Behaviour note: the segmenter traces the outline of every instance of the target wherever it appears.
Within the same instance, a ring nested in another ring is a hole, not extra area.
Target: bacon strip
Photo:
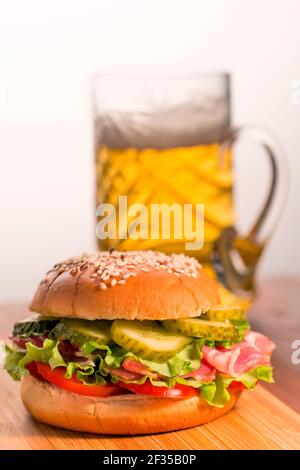
[[[276,347],[274,343],[265,336],[264,335],[257,332],[251,331],[249,331],[245,336],[244,341],[248,343],[249,346],[251,346],[255,349],[263,354],[270,355]]]
[[[204,358],[201,363],[201,367],[200,368],[189,373],[183,376],[183,378],[191,377],[206,383],[210,382],[214,380],[216,375],[216,369],[209,364]]]
[[[203,356],[206,361],[219,372],[235,377],[236,377],[252,369],[261,365],[270,365],[270,356],[275,346],[267,337],[255,332],[250,332],[246,334],[244,341],[235,345],[230,350],[222,347],[216,348],[203,347]]]
[[[122,368],[129,372],[136,373],[144,376],[144,375],[157,379],[159,378],[159,374],[154,372],[148,367],[133,359],[129,357],[123,360],[122,364]]]
[[[138,380],[142,378],[144,376],[141,374],[133,373],[126,370],[121,367],[122,368],[110,368],[106,367],[105,370],[112,375],[116,376],[117,377],[121,380],[129,381]]]

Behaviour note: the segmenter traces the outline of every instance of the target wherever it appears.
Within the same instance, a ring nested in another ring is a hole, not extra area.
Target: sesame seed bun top
[[[81,255],[57,264],[49,271],[39,285],[30,307],[31,310],[41,314],[62,317],[75,317],[89,320],[122,318],[131,320],[135,319],[144,320],[158,320],[199,316],[205,310],[217,304],[219,299],[216,283],[208,277],[199,263],[193,258],[180,254],[175,254],[168,256],[160,252],[144,251],[137,251],[125,252],[112,251]]]

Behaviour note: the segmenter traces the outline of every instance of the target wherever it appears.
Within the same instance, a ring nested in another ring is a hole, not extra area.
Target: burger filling
[[[250,326],[242,309],[230,307],[219,307],[205,312],[198,318],[160,321],[98,320],[93,321],[52,317],[37,316],[15,324],[10,343],[6,348],[5,367],[14,380],[18,380],[29,374],[42,381],[46,381],[71,392],[86,395],[104,397],[124,393],[144,394],[161,397],[182,398],[201,394],[210,405],[222,407],[229,401],[233,390],[253,389],[258,380],[273,382],[270,360],[271,354],[275,346],[268,338],[261,334],[250,330]]]

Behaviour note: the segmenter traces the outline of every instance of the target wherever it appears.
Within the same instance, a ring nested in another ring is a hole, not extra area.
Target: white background
[[[200,69],[224,69],[233,73],[233,123],[258,123],[270,128],[281,141],[289,158],[291,173],[289,197],[284,215],[262,262],[260,275],[300,274],[299,238],[300,152],[300,104],[292,104],[292,83],[300,78],[300,0],[212,0],[208,1],[176,0],[117,0],[0,1],[0,263],[0,300],[28,299],[45,270],[58,260],[94,248],[93,201],[93,169],[89,79],[94,70],[116,67],[158,68],[172,64],[185,71]],[[264,184],[265,170],[258,159],[247,151],[237,164],[239,186],[242,195],[239,199],[239,212],[245,222],[256,210]]]

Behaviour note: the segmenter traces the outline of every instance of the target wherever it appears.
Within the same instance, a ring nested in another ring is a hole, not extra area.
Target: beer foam
[[[230,110],[228,102],[224,98],[204,96],[202,100],[174,105],[164,109],[157,107],[149,111],[137,112],[128,112],[115,110],[101,113],[95,120],[95,130],[96,146],[103,145],[115,148],[162,148],[181,147],[197,145],[205,145],[221,141],[230,123]]]

